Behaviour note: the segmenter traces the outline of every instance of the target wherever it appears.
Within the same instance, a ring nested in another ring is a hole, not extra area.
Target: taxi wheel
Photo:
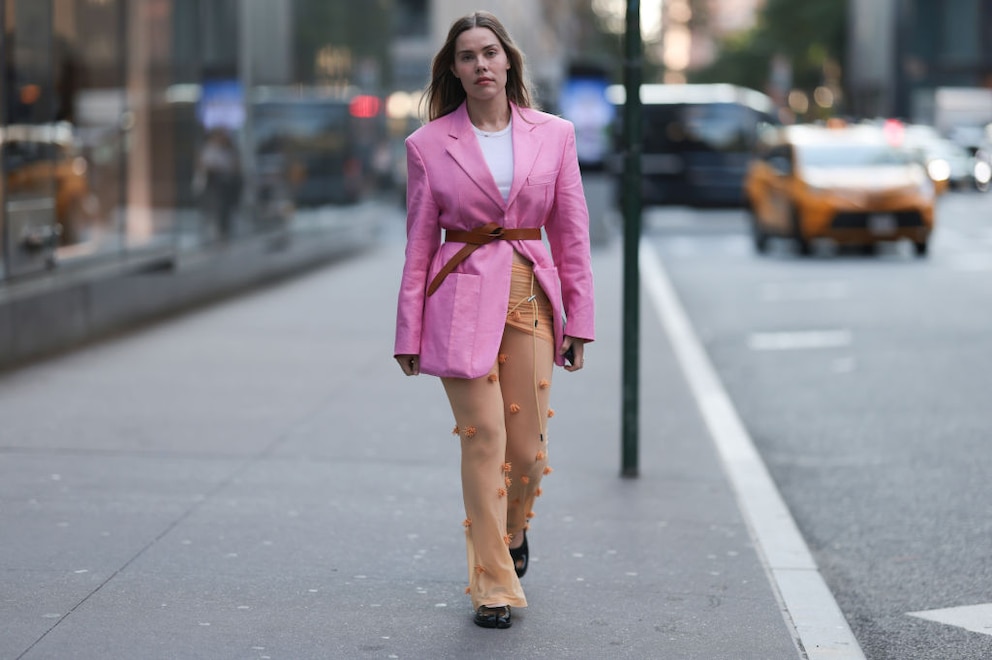
[[[750,222],[751,226],[753,243],[756,251],[762,254],[766,253],[768,249],[769,236],[760,225],[760,221],[753,209],[749,209]]]
[[[798,209],[793,208],[792,213],[792,224],[793,236],[799,255],[806,256],[812,254],[811,245],[808,239],[803,235],[800,215]]]
[[[919,257],[923,257],[927,256],[928,252],[928,241],[926,240],[914,242],[914,250],[915,254]]]

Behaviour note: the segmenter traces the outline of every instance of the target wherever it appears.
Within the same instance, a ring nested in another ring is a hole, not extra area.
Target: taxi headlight
[[[987,184],[992,182],[992,165],[984,161],[977,161],[974,167],[974,176],[976,181],[980,184]]]
[[[951,169],[949,164],[946,160],[940,159],[932,159],[927,164],[927,170],[930,177],[935,181],[944,181],[950,179]]]

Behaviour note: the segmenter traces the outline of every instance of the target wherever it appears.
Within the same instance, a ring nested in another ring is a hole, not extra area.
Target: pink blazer
[[[591,342],[594,338],[593,279],[590,262],[589,219],[576,154],[574,128],[569,121],[535,110],[511,106],[514,175],[508,201],[504,201],[487,166],[463,103],[458,109],[421,127],[406,139],[408,169],[406,258],[399,290],[394,354],[419,354],[421,372],[444,377],[476,378],[485,374],[495,363],[505,324],[514,249],[533,262],[535,277],[553,305],[556,364],[564,364],[557,351],[567,327],[567,334]],[[498,240],[480,247],[451,272],[432,296],[426,296],[427,284],[463,243],[442,242],[442,229],[468,230],[493,221],[507,228],[543,227],[550,251],[542,240]]]

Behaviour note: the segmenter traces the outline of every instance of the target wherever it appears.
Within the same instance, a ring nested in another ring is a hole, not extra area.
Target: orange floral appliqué
[[[498,359],[499,364],[504,364],[508,360],[509,356],[506,354],[499,354]]]
[[[506,496],[507,492],[505,488],[500,487],[497,490],[498,497],[501,498]]]
[[[506,473],[510,472],[512,469],[512,464],[509,462],[505,462],[502,467],[502,472]]]
[[[543,471],[544,476],[545,475],[549,475],[553,472],[553,468],[549,466],[546,466]]]
[[[512,540],[512,535],[506,534],[508,535],[504,535],[503,540],[506,545],[509,546]]]
[[[547,417],[549,418],[553,418],[555,414],[555,412],[553,409],[549,408],[548,410]]]
[[[530,519],[534,518],[536,515],[533,511],[529,511],[526,515],[527,518]]]
[[[471,594],[471,588],[469,585],[467,588],[466,586],[464,593],[467,594]]]
[[[489,382],[493,382],[494,383],[498,381],[498,375],[495,373],[490,373],[488,377]]]
[[[526,485],[530,483],[530,477],[526,475],[522,475],[520,478],[522,483]]]
[[[509,407],[509,411],[514,414],[518,413],[520,411],[520,407],[519,405],[515,403],[511,403]]]
[[[472,524],[472,520],[469,518],[465,518],[465,519],[462,524],[465,528],[469,528]]]
[[[537,487],[535,491],[535,495],[536,497],[540,497],[543,493],[543,489],[541,487]]]
[[[504,478],[505,485],[509,488],[512,484],[512,479],[508,476]]]
[[[475,436],[477,432],[477,431],[476,427],[472,426],[466,427],[465,434],[466,438],[471,438]]]
[[[452,435],[458,435],[460,434],[460,430],[458,426],[456,425],[455,425],[452,431]]]
[[[537,461],[541,461],[545,459],[546,455],[544,451],[538,451],[535,457],[536,462]]]
[[[542,379],[539,381],[539,385],[540,389],[548,389],[550,386],[550,382],[546,379]]]
[[[479,575],[486,573],[486,569],[482,566],[477,564],[474,568],[476,574]]]

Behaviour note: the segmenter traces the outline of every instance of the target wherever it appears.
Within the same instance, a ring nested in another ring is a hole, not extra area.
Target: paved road
[[[810,259],[798,258],[784,242],[765,258],[753,254],[743,215],[737,212],[652,211],[647,221],[646,241],[661,255],[692,322],[869,659],[992,658],[992,523],[990,518],[992,458],[992,413],[987,403],[992,360],[992,195],[952,194],[942,199],[932,255],[920,261],[907,249],[881,251],[877,256],[823,252]],[[957,626],[908,615],[946,608]]]

